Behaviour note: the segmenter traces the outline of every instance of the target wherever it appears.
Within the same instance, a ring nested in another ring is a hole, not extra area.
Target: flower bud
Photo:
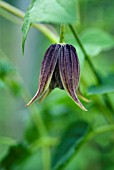
[[[44,56],[44,60],[43,58],[40,74],[39,83],[38,89],[35,95],[32,99],[26,106],[30,105],[36,98],[39,98],[39,101],[42,101],[53,89],[57,87],[61,89],[63,89],[67,91],[69,95],[78,106],[82,109],[86,111],[87,111],[83,105],[81,103],[78,98],[76,94],[76,90],[78,87],[80,75],[80,67],[78,57],[76,51],[76,50],[72,45],[66,44],[52,44],[47,50]]]

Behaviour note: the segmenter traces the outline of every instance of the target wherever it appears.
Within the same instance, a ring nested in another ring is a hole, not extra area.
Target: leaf
[[[24,53],[24,46],[28,32],[32,23],[66,23],[72,23],[76,22],[76,0],[69,1],[67,0],[33,0],[32,1],[27,11],[26,12],[24,19],[24,21],[22,29],[23,34],[22,45],[22,49]]]
[[[10,91],[11,89],[11,91],[14,95],[15,96],[19,97],[23,92],[23,86],[21,82],[17,79],[16,78],[18,77],[14,76],[13,78],[15,79],[11,79],[9,80],[7,85],[8,85]]]
[[[17,144],[16,140],[9,137],[2,137],[1,135],[0,140],[0,161],[4,159],[4,158],[7,154],[10,146],[15,146]]]
[[[17,144],[16,140],[9,137],[0,137],[0,145],[3,144],[5,144],[9,146],[12,146]]]
[[[2,59],[0,62],[0,78],[5,78],[3,77],[7,76],[15,70],[15,68],[7,61]]]
[[[2,145],[4,144],[1,145],[0,143],[0,163],[2,161],[7,154],[9,149],[9,146],[7,145]]]
[[[31,23],[41,22],[50,23],[74,23],[76,20],[76,13],[75,8],[76,4],[76,0],[69,1],[67,0],[36,0],[32,0],[30,6],[25,15],[25,21],[29,21]]]
[[[88,133],[90,128],[89,127],[87,123],[83,121],[78,121],[80,122],[77,122],[69,127],[66,131],[61,140],[61,142],[59,146],[57,147],[53,162],[52,167],[54,167],[54,169],[60,170],[63,165],[64,167],[64,165],[78,150],[78,149],[86,136]]]
[[[0,90],[3,89],[1,90],[6,89],[7,86],[4,81],[0,79]]]
[[[89,95],[96,94],[103,94],[107,93],[114,92],[114,85],[102,85],[98,86],[92,86],[88,89],[88,93]]]
[[[114,92],[114,74],[110,74],[106,77],[102,77],[102,80],[103,84],[101,85],[96,86],[94,85],[89,87],[88,89],[88,93],[89,95],[96,94],[103,94],[107,93]]]
[[[30,153],[26,146],[22,144],[18,144],[18,145],[10,147],[9,151],[4,159],[1,161],[0,168],[8,169],[12,169],[13,166],[17,164],[22,162],[24,160],[29,156],[30,156]]]
[[[24,23],[22,29],[23,36],[22,39],[22,51],[24,55],[24,47],[27,36],[28,33],[30,28],[30,22],[24,21]]]
[[[30,121],[27,126],[25,133],[25,138],[26,140],[29,144],[33,142],[38,139],[39,135],[36,127],[33,123],[33,122]]]
[[[99,54],[99,53],[103,51],[108,50],[114,47],[114,39],[111,35],[104,31],[99,29],[88,29],[86,30],[82,33],[81,33],[80,37],[83,44],[87,52],[90,56],[95,56]]]

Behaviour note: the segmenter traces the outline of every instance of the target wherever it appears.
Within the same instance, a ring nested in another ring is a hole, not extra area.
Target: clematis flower
[[[87,111],[80,101],[79,100],[77,96],[76,91],[78,88],[79,81],[80,75],[80,67],[78,57],[76,51],[76,50],[72,45],[66,44],[52,44],[47,50],[44,57],[42,64],[40,73],[39,84],[38,89],[35,95],[31,100],[26,106],[30,105],[33,102],[38,98],[41,102],[53,89],[57,87],[61,89],[63,89],[67,91],[69,95],[78,106],[82,109],[86,111]]]

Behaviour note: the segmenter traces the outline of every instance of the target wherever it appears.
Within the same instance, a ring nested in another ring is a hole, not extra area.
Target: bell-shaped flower
[[[76,104],[82,109],[86,111],[87,111],[80,101],[79,100],[77,96],[76,91],[78,88],[79,81],[80,75],[80,66],[76,50],[72,45],[66,44],[52,44],[47,50],[44,57],[42,64],[40,73],[39,84],[38,89],[35,95],[31,100],[26,106],[30,105],[33,101],[38,98],[41,102],[53,89],[57,87],[61,89],[65,89]]]

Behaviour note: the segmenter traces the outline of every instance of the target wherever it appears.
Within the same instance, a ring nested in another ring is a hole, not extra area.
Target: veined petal
[[[48,88],[38,100],[38,103],[40,103],[49,95],[52,90]]]
[[[78,86],[79,78],[80,74],[80,70],[78,58],[74,47],[71,45],[63,45],[65,46],[61,46],[61,55],[59,57],[59,64],[60,76],[64,87],[66,91],[67,91],[70,96],[79,107],[84,110],[87,111],[83,105],[81,103],[78,98],[76,94],[76,89]]]
[[[51,45],[47,50],[45,54],[44,59],[43,59],[40,73],[39,84],[38,89],[35,95],[31,100],[26,106],[30,105],[36,98],[38,98],[44,94],[42,93],[44,93],[48,90],[51,79],[56,65],[58,57],[58,51],[60,47],[60,45],[58,44],[53,44],[55,45]]]
[[[64,89],[60,76],[59,68],[58,61],[57,62],[57,63],[52,77],[49,88],[53,90],[53,89],[57,87],[61,89]],[[59,50],[59,56],[60,54],[60,48]]]
[[[77,55],[76,50],[71,44],[70,47],[70,53],[69,51],[70,55],[72,64],[72,69],[71,67],[72,71],[72,76],[73,82],[75,89],[77,89],[79,82],[80,72],[80,68],[79,61]]]
[[[49,86],[49,82],[50,84],[51,78],[52,76],[57,62],[58,56],[58,50],[60,47],[60,45],[58,44],[53,44],[55,45],[51,45],[48,50],[47,50],[42,63],[40,75],[39,86],[38,90],[39,88],[39,93],[42,95],[41,93],[45,90],[43,89],[47,89]]]

